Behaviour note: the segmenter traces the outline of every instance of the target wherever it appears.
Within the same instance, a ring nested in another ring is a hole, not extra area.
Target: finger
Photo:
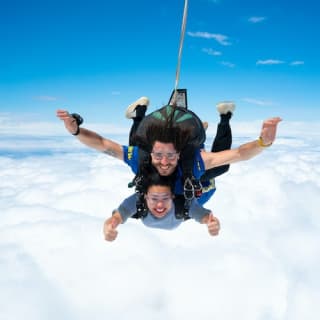
[[[116,220],[117,219],[112,219],[111,225],[113,229],[117,229],[116,228],[118,224]]]
[[[108,241],[114,241],[115,239],[115,237],[110,235],[106,235],[105,240]]]
[[[274,119],[270,119],[263,122],[263,127],[264,129],[268,129],[273,127],[277,127],[278,123],[282,121],[282,119],[280,118],[272,118]]]
[[[70,119],[74,119],[69,113],[68,111],[58,110],[56,114],[56,116],[60,118],[60,119],[65,121],[66,120]]]
[[[105,238],[107,241],[111,241],[115,239],[117,235],[117,231],[111,230],[107,230],[109,231],[105,233]]]
[[[219,232],[220,228],[220,224],[219,220],[215,217],[212,217],[215,219],[208,224],[208,229],[211,230],[218,230]]]
[[[111,219],[107,219],[104,223],[103,231],[105,235],[105,236],[110,234],[114,228],[112,226],[112,221]]]
[[[210,223],[209,222],[208,228],[211,229],[219,229],[220,227],[219,223],[217,222],[219,221],[214,221]]]
[[[216,217],[211,213],[209,216],[209,221],[208,219],[209,223],[217,223],[219,226],[220,223],[218,218]]]
[[[68,111],[64,110],[57,110],[56,113],[58,116],[69,116],[69,115]]]
[[[109,233],[108,234],[108,241],[112,241],[116,239],[118,232],[117,231],[113,231]]]
[[[110,233],[114,231],[115,229],[112,224],[112,221],[110,221],[107,225],[107,232]]]
[[[210,235],[213,235],[214,236],[219,234],[220,229],[218,228],[209,228],[208,230]]]
[[[282,118],[278,117],[275,117],[271,119],[275,124],[277,124],[282,121]]]
[[[281,119],[283,118],[278,117],[275,117],[265,120],[265,122],[273,123],[277,123],[283,120]]]

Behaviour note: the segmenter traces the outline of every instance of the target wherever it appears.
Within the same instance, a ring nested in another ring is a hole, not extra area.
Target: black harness
[[[183,177],[182,175],[183,194],[176,194],[173,200],[175,205],[175,214],[176,218],[185,220],[190,219],[189,211],[193,198],[199,198],[202,194],[202,186],[200,180],[195,178],[193,175],[193,171],[194,149],[188,148],[184,151],[179,163],[182,168]],[[136,199],[136,213],[131,217],[137,219],[146,217],[148,213],[148,209],[145,200],[146,189],[144,184],[145,168],[150,168],[151,164],[151,158],[149,153],[139,147],[139,165],[138,172],[134,178],[133,181],[128,184],[128,187],[135,187]]]
[[[201,146],[205,141],[206,137],[202,122],[196,114],[190,110],[188,110],[186,89],[178,89],[172,92],[168,105],[160,109],[153,112],[144,118],[137,129],[137,136],[146,137],[146,128],[152,123],[162,121],[169,115],[169,122],[178,126],[184,126],[191,129],[192,133],[187,145],[181,152],[178,164],[182,170],[182,176],[183,194],[175,194],[174,202],[175,206],[175,214],[176,218],[185,220],[189,219],[189,210],[193,199],[201,197],[202,191],[202,186],[200,180],[195,178],[193,174],[193,170],[195,154],[195,150]],[[139,165],[138,172],[133,181],[127,186],[131,187],[135,186],[135,190],[137,197],[137,211],[133,218],[138,218],[145,217],[148,213],[144,197],[146,190],[144,190],[144,181],[143,168],[151,165],[151,160],[149,146],[143,143],[138,143],[139,151]]]

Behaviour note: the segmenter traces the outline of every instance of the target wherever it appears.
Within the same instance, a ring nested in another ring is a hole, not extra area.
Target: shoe
[[[229,111],[232,114],[234,112],[235,108],[235,104],[232,102],[228,101],[224,101],[217,104],[217,109],[220,115],[221,114],[227,114]]]
[[[140,97],[138,100],[129,105],[127,109],[126,110],[125,114],[126,118],[131,119],[135,118],[137,115],[137,114],[136,110],[138,106],[144,106],[146,110],[147,106],[148,108],[149,103],[149,99],[146,97]]]
[[[208,126],[208,122],[202,122],[204,130],[207,130]]]

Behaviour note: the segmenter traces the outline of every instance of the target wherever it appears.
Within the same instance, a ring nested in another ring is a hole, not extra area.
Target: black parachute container
[[[143,118],[136,132],[136,137],[138,146],[150,152],[150,145],[147,145],[148,141],[147,132],[151,126],[166,126],[169,130],[172,128],[177,128],[181,129],[181,132],[188,132],[188,138],[186,147],[199,147],[204,144],[206,138],[206,134],[201,120],[194,112],[187,108],[187,100],[186,89],[179,89],[173,91],[169,100],[169,104],[151,113]]]

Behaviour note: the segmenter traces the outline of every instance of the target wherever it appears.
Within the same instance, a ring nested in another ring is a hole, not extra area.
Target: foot
[[[235,104],[232,102],[228,101],[224,101],[217,104],[217,109],[220,115],[223,115],[228,113],[229,111],[232,114],[234,112],[235,108]]]
[[[146,97],[140,97],[138,100],[129,105],[127,109],[125,114],[126,118],[131,119],[138,117],[143,117],[146,110],[149,104],[149,99]],[[139,114],[142,113],[144,114]]]

